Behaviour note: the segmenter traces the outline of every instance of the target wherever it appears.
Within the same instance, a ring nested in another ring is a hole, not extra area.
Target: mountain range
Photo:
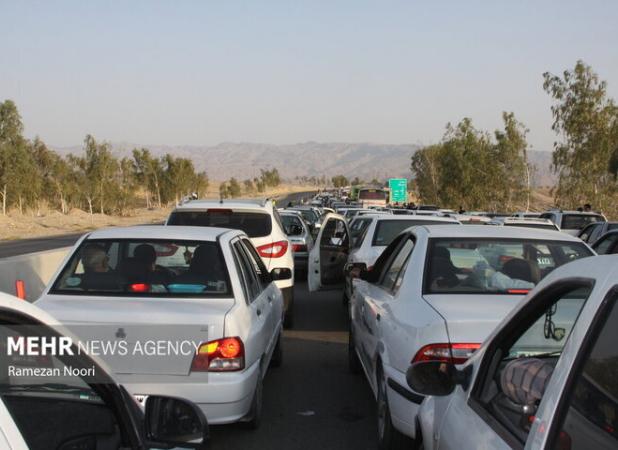
[[[112,143],[113,152],[119,157],[130,156],[134,148],[147,147],[153,155],[160,156],[169,153],[179,157],[190,158],[198,170],[205,170],[212,180],[224,180],[234,177],[241,180],[258,176],[261,169],[277,168],[283,178],[291,180],[297,177],[330,176],[342,174],[350,178],[358,177],[365,180],[410,177],[410,157],[422,146],[413,144],[395,145],[363,143],[328,143],[306,142],[289,145],[276,145],[256,143],[222,143],[214,146],[166,145],[154,145],[144,146],[127,143]],[[535,167],[533,182],[534,186],[549,186],[555,184],[555,177],[551,170],[551,152],[541,151],[529,151],[529,160]],[[65,147],[54,149],[62,154],[74,153],[79,154],[84,150],[80,147]]]

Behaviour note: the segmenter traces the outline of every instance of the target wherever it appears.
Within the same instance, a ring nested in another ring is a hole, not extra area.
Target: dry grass
[[[105,227],[116,226],[126,226],[162,222],[170,213],[171,207],[150,209],[138,208],[123,216],[114,216],[102,214],[90,214],[76,208],[65,214],[51,210],[47,211],[31,212],[21,214],[17,211],[12,211],[6,216],[0,215],[0,239],[5,240],[30,238],[82,232]],[[243,194],[243,198],[283,197],[290,193],[316,190],[314,186],[282,185],[263,193]],[[218,198],[218,184],[213,184],[208,193],[208,198]]]

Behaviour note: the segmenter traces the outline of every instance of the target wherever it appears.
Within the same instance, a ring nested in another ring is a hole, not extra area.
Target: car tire
[[[245,424],[248,429],[254,430],[259,428],[261,424],[262,417],[263,397],[263,382],[261,369],[258,374],[258,378],[251,405],[250,410],[248,416],[247,414],[248,419]]]
[[[358,356],[355,349],[352,330],[350,325],[349,333],[348,350],[348,364],[349,372],[353,374],[360,374],[362,369]]]
[[[279,334],[275,348],[271,357],[270,366],[274,368],[280,367],[282,364],[283,360],[282,337],[280,332]]]
[[[392,423],[388,401],[386,379],[381,368],[379,367],[376,375],[377,383],[377,398],[378,448],[380,450],[396,450],[411,449],[415,448],[414,441],[401,433],[394,427]]]

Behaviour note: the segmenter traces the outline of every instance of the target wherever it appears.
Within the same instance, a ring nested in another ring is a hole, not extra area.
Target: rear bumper
[[[384,365],[384,374],[387,378],[387,393],[392,422],[394,427],[399,431],[405,435],[414,438],[416,433],[415,424],[415,419],[418,413],[420,405],[423,399],[422,396],[413,392],[408,388],[404,373],[402,373],[392,367]]]
[[[178,397],[190,400],[200,407],[206,416],[209,424],[225,424],[237,422],[244,418],[249,413],[259,373],[259,361],[256,361],[252,366],[239,373],[207,373],[203,372],[193,373],[187,377],[144,375],[114,375],[132,395],[161,395]]]

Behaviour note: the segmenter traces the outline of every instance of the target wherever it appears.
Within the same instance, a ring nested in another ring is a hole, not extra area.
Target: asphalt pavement
[[[269,369],[264,382],[264,413],[261,427],[256,430],[249,430],[241,424],[211,426],[211,448],[223,450],[310,450],[360,450],[377,448],[376,411],[375,401],[364,375],[349,374],[347,367],[347,354],[348,324],[345,310],[342,306],[340,290],[316,293],[308,293],[306,282],[296,282],[295,293],[295,327],[285,331],[283,343],[284,359],[281,367]]]
[[[81,233],[75,233],[27,239],[5,241],[0,244],[0,258],[4,258],[24,254],[42,251],[71,246],[86,232]],[[286,206],[289,202],[298,203],[303,199],[307,199],[313,196],[315,192],[301,192],[289,194],[284,197],[276,200],[278,207]]]

